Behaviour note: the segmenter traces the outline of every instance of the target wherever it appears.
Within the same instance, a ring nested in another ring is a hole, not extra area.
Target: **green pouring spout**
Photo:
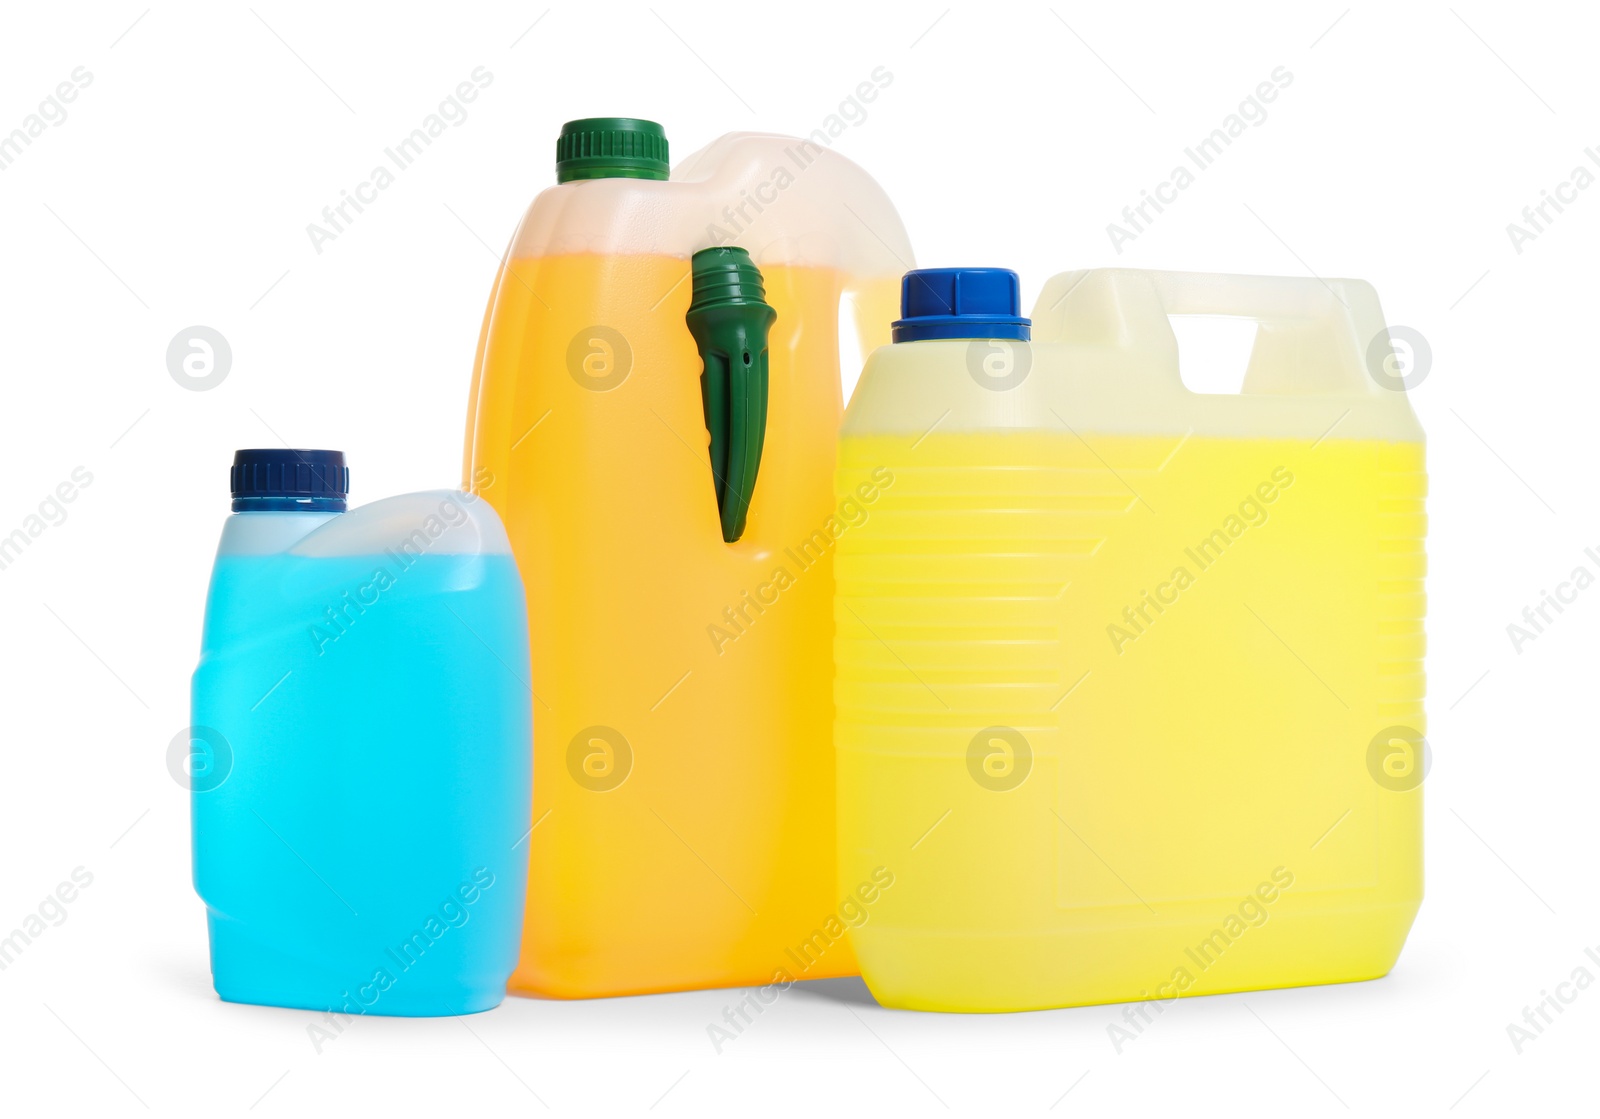
[[[686,320],[703,362],[701,384],[705,421],[710,438],[710,457],[724,542],[736,542],[744,532],[763,449],[768,407],[769,367],[768,338],[777,313],[765,300],[763,277],[744,248],[713,247],[696,252],[691,259],[692,293]]]

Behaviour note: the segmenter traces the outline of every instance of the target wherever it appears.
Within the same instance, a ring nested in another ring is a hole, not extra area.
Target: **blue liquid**
[[[358,1014],[421,1016],[479,1012],[499,1004],[517,960],[525,894],[531,798],[531,725],[526,618],[521,580],[510,555],[390,555],[365,557],[221,556],[213,573],[199,669],[194,676],[193,721],[225,739],[196,776],[192,795],[195,888],[207,904],[215,989],[224,1000]]]

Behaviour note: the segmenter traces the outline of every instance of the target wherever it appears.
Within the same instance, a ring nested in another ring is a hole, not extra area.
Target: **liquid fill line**
[[[551,309],[549,305],[522,276],[516,267],[514,261],[507,264],[507,270],[528,292],[532,297],[545,307],[547,311]],[[490,249],[491,255],[494,250]]]
[[[946,409],[912,445],[910,450],[915,450],[932,432],[938,425],[945,418],[950,414],[951,409]]]
[[[507,272],[521,284],[530,295],[549,311],[549,305],[516,270],[514,261],[510,259],[510,247],[508,247],[504,271]],[[497,262],[502,259],[488,243],[447,203],[442,203],[470,235],[474,237]]]
[[[1166,457],[1156,468],[1155,472],[1159,474],[1165,470],[1166,468],[1187,443],[1194,433],[1193,428],[1190,428]]]
[[[1347,407],[1311,446],[1313,450],[1324,441],[1345,417],[1349,415],[1351,409]]]
[[[678,279],[649,309],[648,313],[652,313],[657,310],[660,306],[692,273],[692,269],[686,269]]]
[[[1050,411],[1099,462],[1108,471],[1148,510],[1155,516],[1156,512],[1136,489],[1132,486],[1065,420],[1055,408],[1051,407]]]

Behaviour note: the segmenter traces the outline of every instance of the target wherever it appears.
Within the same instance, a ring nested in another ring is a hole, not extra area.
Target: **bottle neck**
[[[315,497],[295,497],[273,496],[266,497],[248,496],[233,498],[232,508],[235,513],[284,512],[341,513],[346,511],[347,503],[344,497],[319,496]]]

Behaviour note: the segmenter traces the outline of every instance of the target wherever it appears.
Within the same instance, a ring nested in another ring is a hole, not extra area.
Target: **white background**
[[[24,5],[0,17],[0,135],[18,126],[79,65],[93,82],[0,176],[0,536],[15,529],[80,465],[94,481],[0,578],[5,758],[0,774],[0,932],[11,930],[80,865],[94,880],[0,977],[0,1111],[195,1114],[657,1112],[662,1114],[1031,1112],[1532,1113],[1553,1106],[1593,1109],[1600,985],[1586,991],[1519,1056],[1505,1028],[1600,949],[1596,880],[1595,637],[1600,590],[1589,590],[1519,653],[1506,628],[1600,545],[1595,499],[1597,185],[1516,252],[1506,228],[1600,150],[1592,16],[1575,6],[1157,5],[754,4],[609,10],[598,4],[417,12],[260,0],[259,6]],[[1413,398],[1430,440],[1429,717],[1435,764],[1427,785],[1427,898],[1394,974],[1362,985],[1184,1000],[1119,1054],[1105,1032],[1120,1007],[979,1018],[881,1011],[855,980],[797,987],[719,1056],[705,1032],[735,995],[716,992],[567,1004],[519,999],[471,1020],[360,1019],[318,1055],[305,1034],[311,1014],[221,1004],[210,991],[203,911],[189,884],[187,795],[167,773],[167,743],[184,727],[204,594],[234,448],[287,443],[345,449],[359,500],[456,482],[473,345],[498,254],[528,201],[552,179],[552,141],[565,118],[626,113],[663,121],[679,158],[728,130],[812,131],[879,65],[894,81],[835,145],[874,174],[899,206],[922,264],[1001,264],[1022,272],[1026,307],[1051,273],[1102,264],[1370,279],[1390,318],[1427,336],[1433,365]],[[494,81],[447,134],[319,255],[305,229],[479,65]],[[1105,229],[1280,65],[1294,78],[1269,111],[1119,256]],[[219,388],[195,393],[168,376],[168,342],[198,323],[229,339],[233,367]]]

